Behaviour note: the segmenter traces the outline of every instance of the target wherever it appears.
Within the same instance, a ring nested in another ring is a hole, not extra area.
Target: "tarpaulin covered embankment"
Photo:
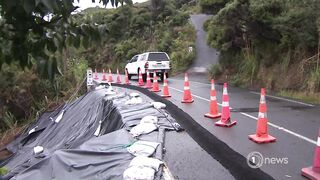
[[[108,87],[99,87],[93,91],[86,94],[52,112],[46,112],[42,116],[14,141],[7,145],[5,149],[12,152],[12,156],[7,159],[0,161],[0,167],[8,167],[9,173],[0,178],[9,179],[120,179],[131,179],[137,176],[151,179],[160,175],[154,172],[160,171],[159,166],[164,163],[156,158],[156,151],[162,151],[161,136],[165,130],[180,130],[180,127],[167,111],[164,109],[165,105],[161,103],[155,103],[146,96],[136,93],[132,90],[128,90],[124,88],[115,88],[112,90]]]

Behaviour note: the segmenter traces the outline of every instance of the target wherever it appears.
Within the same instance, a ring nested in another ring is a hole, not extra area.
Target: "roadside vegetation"
[[[160,9],[152,11],[150,2],[139,4],[134,4],[133,7],[126,6],[120,7],[116,9],[90,8],[73,16],[74,21],[79,24],[86,22],[101,24],[106,23],[108,26],[107,30],[108,32],[107,36],[103,41],[102,46],[96,47],[90,46],[86,49],[80,49],[74,53],[78,54],[88,60],[90,67],[96,68],[101,71],[102,68],[109,68],[123,70],[125,65],[134,55],[148,51],[162,51],[167,52],[171,59],[172,69],[172,73],[177,73],[184,70],[191,64],[196,53],[188,53],[188,47],[194,47],[195,37],[195,32],[193,27],[189,21],[189,14],[183,11],[188,4],[184,5],[184,1],[167,0],[162,2]]]
[[[8,173],[8,169],[5,168],[5,167],[1,167],[3,168],[0,168],[0,175],[2,176]]]
[[[77,97],[85,92],[84,80],[87,68],[91,67],[100,71],[107,68],[118,69],[122,71],[126,63],[133,55],[148,51],[164,51],[168,53],[172,61],[172,73],[178,73],[185,70],[195,57],[195,52],[189,53],[187,48],[194,47],[195,32],[189,21],[189,14],[195,6],[188,0],[172,0],[152,1],[141,4],[132,4],[131,0],[123,0],[103,1],[104,4],[112,4],[119,7],[113,9],[91,8],[76,14],[71,14],[74,8],[70,0],[45,0],[20,2],[11,4],[6,1],[0,2],[0,84],[0,147],[10,141],[31,122],[35,120],[43,111],[52,110]]]
[[[205,23],[205,28],[208,33],[207,41],[210,46],[217,48],[220,52],[220,60],[218,65],[214,65],[211,69],[211,76],[230,81],[235,85],[243,87],[250,87],[257,88],[263,86],[275,91],[282,92],[278,94],[305,100],[314,103],[320,103],[320,53],[320,5],[318,1],[308,0],[301,1],[299,0],[266,0],[200,0],[200,6],[203,12],[212,13],[213,17]]]

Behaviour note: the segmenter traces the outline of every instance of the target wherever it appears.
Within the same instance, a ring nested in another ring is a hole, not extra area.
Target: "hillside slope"
[[[207,11],[216,12],[208,22],[206,22],[205,27],[208,32],[208,44],[212,47],[216,48],[220,53],[220,57],[219,65],[212,66],[211,71],[212,77],[219,78],[230,81],[235,85],[245,87],[258,87],[265,86],[272,90],[280,92],[284,95],[293,95],[299,98],[297,95],[305,94],[304,100],[320,103],[320,99],[315,97],[319,96],[320,88],[320,68],[319,64],[320,60],[319,52],[320,44],[320,10],[319,3],[311,0],[301,1],[276,1],[248,0],[244,1],[236,0],[234,1],[226,0],[224,1],[212,1],[211,4],[201,3],[203,9]],[[309,99],[311,95],[316,98]]]
[[[101,45],[89,47],[88,49],[74,52],[74,56],[82,56],[89,61],[89,66],[96,68],[118,68],[122,69],[128,60],[136,54],[148,51],[163,51],[168,53],[172,60],[173,73],[185,70],[187,66],[191,64],[196,53],[188,53],[188,47],[195,47],[195,32],[190,22],[188,21],[189,17],[188,13],[183,12],[179,7],[181,4],[171,0],[169,1],[164,1],[159,10],[152,10],[148,3],[140,4],[134,4],[134,7],[126,6],[120,7],[116,9],[103,11],[98,8],[90,8],[78,14],[74,15],[74,19],[79,25],[83,22],[89,21],[90,23],[105,24],[108,26],[108,33],[105,38],[101,43]]]

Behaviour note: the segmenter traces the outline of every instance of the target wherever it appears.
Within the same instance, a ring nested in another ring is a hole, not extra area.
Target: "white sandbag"
[[[105,88],[105,85],[100,85],[96,87],[95,86],[95,90],[100,90]]]
[[[140,94],[135,92],[131,93],[128,95],[132,98],[133,97],[140,97]]]
[[[150,123],[157,124],[158,122],[158,118],[155,116],[146,116],[142,118],[140,122],[140,124],[145,123]]]
[[[143,156],[147,157],[152,155],[155,151],[159,143],[155,142],[143,141],[136,141],[135,143],[128,147],[127,148],[128,152],[135,156]]]
[[[164,103],[158,102],[152,102],[151,104],[155,107],[153,108],[160,109],[166,108],[166,105]]]
[[[107,89],[107,90],[105,94],[106,95],[112,95],[116,94],[116,93],[111,86]]]
[[[112,95],[116,94],[116,93],[113,88],[111,84],[112,83],[108,83],[108,87],[106,91],[105,95]]]
[[[130,134],[134,135],[132,136],[135,137],[136,137],[142,134],[147,134],[157,129],[158,128],[157,125],[156,125],[152,123],[141,123],[143,124],[139,124],[134,127],[130,130]]]
[[[146,157],[142,156],[138,156],[134,158],[132,158],[134,159],[130,162],[129,167],[137,166],[140,167],[148,167],[154,169],[156,171],[158,171],[161,164],[163,164],[163,162],[157,159],[153,158]]]
[[[42,153],[44,150],[45,149],[41,146],[37,146],[33,148],[34,153],[35,155],[38,154]]]
[[[123,175],[123,179],[126,180],[153,180],[154,178],[155,170],[149,167],[137,166],[132,166],[134,167],[130,167],[124,171]]]
[[[141,97],[134,97],[125,102],[126,105],[132,105],[141,104],[143,101]]]

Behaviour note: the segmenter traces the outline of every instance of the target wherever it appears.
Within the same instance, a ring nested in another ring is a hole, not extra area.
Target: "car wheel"
[[[137,76],[139,81],[140,68],[137,70]]]
[[[164,73],[161,73],[160,78],[160,79],[163,83],[164,77]]]
[[[146,82],[147,76],[148,75],[144,74],[141,76],[143,77],[143,81]]]
[[[131,80],[132,75],[128,73],[128,69],[126,69],[127,74],[128,76],[128,80]]]

